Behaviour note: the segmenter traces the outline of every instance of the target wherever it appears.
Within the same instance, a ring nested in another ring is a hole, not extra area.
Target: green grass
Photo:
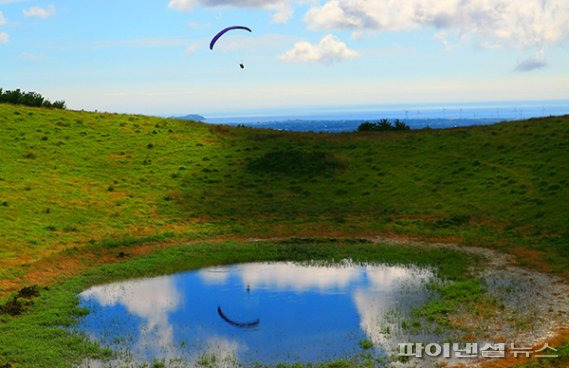
[[[290,150],[285,151],[272,151],[264,154],[260,157],[250,162],[248,168],[251,172],[260,173],[290,175],[295,177],[310,176],[310,177],[331,174],[336,170],[343,167],[342,163],[331,154],[323,152],[309,152]]]
[[[141,237],[134,237],[130,236],[124,237],[117,239],[106,239],[101,242],[101,245],[106,248],[114,248],[127,246],[131,246],[137,244],[164,241],[169,239],[175,237],[175,234],[171,232],[167,232],[165,233],[159,234]]]
[[[310,236],[340,234],[354,237],[382,233],[437,239],[443,238],[469,245],[488,246],[520,255],[519,261],[530,266],[542,262],[554,272],[566,273],[569,268],[569,117],[556,117],[470,128],[377,133],[329,134],[294,133],[223,127],[153,117],[50,110],[0,104],[0,294],[4,303],[10,299],[5,281],[28,283],[23,276],[50,255],[108,251],[128,253],[129,248],[148,242],[183,242],[189,239],[208,239],[215,236],[238,237]],[[484,290],[465,272],[468,258],[449,251],[387,247],[366,243],[299,239],[281,243],[243,243],[205,244],[167,249],[122,263],[89,270],[74,278],[62,278],[39,296],[19,317],[0,316],[0,365],[7,361],[22,367],[70,366],[81,357],[110,355],[59,328],[73,324],[85,311],[77,308],[76,292],[99,282],[174,272],[208,265],[259,260],[355,259],[438,267],[439,276],[455,282],[438,286],[439,298],[421,308],[422,317],[445,323],[448,314],[465,303],[476,303]],[[330,366],[353,367],[362,362],[340,361]]]
[[[450,314],[455,313],[462,308],[473,305],[474,303],[489,302],[485,295],[485,290],[480,281],[473,279],[469,279],[450,283],[432,283],[431,288],[438,296],[423,306],[416,308],[414,312],[417,316],[425,318],[429,321],[436,322],[438,326],[448,326],[450,322],[448,318]]]
[[[431,238],[446,238],[467,244],[491,246],[507,251],[518,245],[541,252],[543,260],[557,273],[569,269],[569,219],[566,204],[569,200],[569,117],[557,117],[471,128],[401,132],[340,134],[336,135],[280,132],[216,126],[152,117],[40,109],[0,104],[0,264],[3,276],[10,277],[50,253],[101,242],[111,245],[170,234],[178,238],[223,234],[265,236],[340,232],[353,235],[363,233],[394,233]]]
[[[558,355],[558,358],[540,358],[530,363],[516,366],[516,368],[550,368],[569,367],[569,343],[565,343],[565,344],[556,348],[558,352],[547,351],[540,354],[554,355]]]
[[[434,269],[439,277],[450,280],[468,278],[468,268],[474,260],[454,251],[404,247],[394,247],[362,242],[340,242],[332,240],[300,239],[283,242],[267,242],[210,244],[206,243],[167,248],[119,264],[107,265],[89,270],[78,276],[66,279],[46,290],[41,290],[39,297],[33,299],[33,304],[27,307],[22,315],[14,317],[0,314],[0,365],[9,363],[16,367],[70,367],[87,357],[99,358],[110,357],[111,353],[87,342],[83,337],[65,330],[61,326],[72,326],[86,311],[77,306],[79,292],[93,285],[109,281],[178,272],[207,266],[256,261],[302,261],[317,260],[335,262],[349,257],[356,262],[379,262],[387,264],[408,265],[417,264]]]
[[[372,341],[368,339],[363,339],[358,342],[358,345],[364,350],[368,350],[373,348],[374,346]]]

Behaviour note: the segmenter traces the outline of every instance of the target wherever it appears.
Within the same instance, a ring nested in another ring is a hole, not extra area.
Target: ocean
[[[326,108],[312,110],[307,109],[291,114],[284,111],[262,114],[241,114],[206,117],[204,121],[211,124],[242,125],[249,127],[263,128],[292,131],[304,131],[336,133],[354,131],[363,122],[384,119],[394,120],[399,119],[403,121],[413,129],[420,129],[428,127],[438,129],[454,127],[493,124],[500,122],[569,114],[569,100],[552,101],[498,102],[490,103],[436,104],[396,105],[366,106],[345,108],[340,109]]]

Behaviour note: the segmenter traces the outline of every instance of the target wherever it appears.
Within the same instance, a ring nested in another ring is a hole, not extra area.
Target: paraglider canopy
[[[245,30],[249,32],[253,32],[250,28],[243,26],[231,26],[233,27],[228,27],[220,31],[219,33],[214,36],[210,43],[210,50],[214,50],[213,49],[218,40],[226,33],[233,30]]]

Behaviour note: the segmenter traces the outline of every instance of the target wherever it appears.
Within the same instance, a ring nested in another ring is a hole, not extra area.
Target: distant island
[[[200,122],[206,120],[206,118],[200,115],[196,114],[188,114],[190,115],[171,117],[173,118],[181,120],[200,121]]]

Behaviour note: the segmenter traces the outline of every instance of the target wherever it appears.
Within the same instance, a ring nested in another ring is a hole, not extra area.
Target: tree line
[[[397,118],[393,123],[387,119],[382,119],[377,122],[365,122],[359,125],[357,132],[378,131],[401,131],[410,130],[410,128],[407,124]]]
[[[34,107],[44,107],[49,108],[64,109],[66,108],[65,101],[58,101],[52,102],[45,98],[41,94],[34,92],[24,92],[19,89],[13,90],[4,90],[0,88],[0,103],[8,103],[18,105],[22,105]]]

